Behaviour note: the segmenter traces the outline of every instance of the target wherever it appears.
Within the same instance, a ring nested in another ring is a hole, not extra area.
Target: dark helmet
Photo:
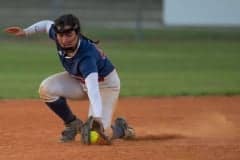
[[[93,43],[97,44],[101,41],[94,41],[88,38],[82,34],[81,33],[81,29],[79,19],[75,16],[71,14],[66,14],[64,15],[63,15],[58,18],[54,21],[54,26],[53,26],[56,33],[66,33],[70,31],[73,31],[74,30],[77,34]],[[66,26],[68,26],[71,28],[66,28]]]
[[[71,31],[75,30],[74,31],[78,34],[80,33],[80,24],[79,19],[75,16],[71,14],[67,14],[63,15],[57,18],[54,22],[54,29],[56,33],[65,33]],[[66,26],[68,26],[71,28],[66,28]]]

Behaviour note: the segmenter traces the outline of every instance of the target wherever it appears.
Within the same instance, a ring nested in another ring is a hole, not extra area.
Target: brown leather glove
[[[89,117],[89,119],[84,123],[82,128],[81,131],[81,140],[83,144],[87,144],[89,145],[91,144],[90,137],[90,132],[92,131],[96,131],[100,136],[100,138],[98,142],[96,143],[98,144],[105,145],[109,145],[111,144],[111,140],[110,139],[104,132],[104,130],[102,122],[97,118]]]

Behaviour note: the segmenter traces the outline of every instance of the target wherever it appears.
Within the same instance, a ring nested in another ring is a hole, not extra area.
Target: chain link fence
[[[80,20],[85,26],[92,27],[127,28],[160,28],[163,24],[163,0],[120,0],[122,1],[114,0],[100,0],[102,1],[94,0],[68,0],[24,0],[19,1],[15,0],[14,1],[0,0],[1,4],[0,9],[0,17],[3,27],[11,25],[27,25],[31,24],[36,21],[44,19],[54,19],[62,14],[71,13],[77,16]]]

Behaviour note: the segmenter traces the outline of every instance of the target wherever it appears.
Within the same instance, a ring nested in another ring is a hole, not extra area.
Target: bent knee
[[[40,85],[38,91],[40,98],[44,100],[46,102],[52,102],[58,99],[60,97],[58,96],[53,94],[52,87],[53,86],[49,84],[48,81],[44,80]]]
[[[38,91],[40,98],[44,97],[44,94],[45,96],[48,92],[48,90],[46,86],[45,86],[42,82],[39,87]]]

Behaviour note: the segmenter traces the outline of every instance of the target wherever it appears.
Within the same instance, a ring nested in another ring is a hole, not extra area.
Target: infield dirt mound
[[[136,139],[129,141],[117,140],[110,146],[95,146],[97,145],[87,146],[81,144],[79,135],[75,142],[64,144],[57,142],[63,127],[62,122],[39,100],[0,100],[0,160],[15,160],[19,159],[26,160],[45,160],[49,159],[56,160],[82,159],[101,160],[111,159],[114,160],[128,160],[132,159],[141,160],[177,159],[212,160],[240,160],[240,96],[225,97],[223,96],[208,96],[204,97],[182,97],[138,98],[121,98],[119,102],[115,117],[120,115],[125,117],[136,130],[137,134]],[[83,120],[87,119],[88,101],[71,101],[72,110]]]

